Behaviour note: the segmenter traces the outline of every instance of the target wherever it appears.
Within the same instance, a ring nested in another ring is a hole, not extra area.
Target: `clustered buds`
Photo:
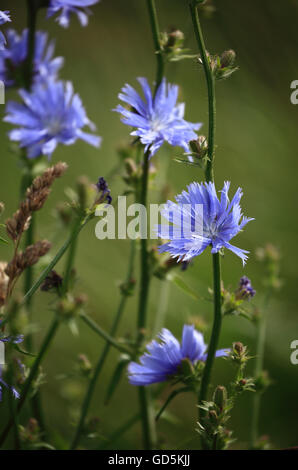
[[[220,80],[228,78],[231,75],[238,70],[238,67],[234,65],[236,59],[236,55],[235,51],[231,50],[227,50],[220,55],[212,55],[207,52],[207,57],[211,71],[216,80]],[[199,60],[201,64],[202,62],[201,57]]]
[[[189,49],[183,48],[184,42],[184,33],[177,29],[173,29],[169,32],[165,32],[161,33],[160,44],[161,53],[164,55],[165,59],[171,62],[179,61],[185,59],[192,59],[196,57],[195,55],[189,55]]]
[[[271,244],[267,244],[264,248],[259,248],[256,253],[257,260],[263,263],[265,267],[265,271],[264,282],[265,286],[272,289],[277,290],[281,287],[281,281],[279,276],[280,266],[280,259],[281,257],[278,248]]]
[[[222,311],[224,315],[241,315],[247,318],[252,319],[252,311],[245,309],[245,303],[250,300],[255,296],[256,292],[252,285],[251,280],[246,276],[241,276],[238,287],[235,291],[231,291],[226,289],[222,286],[221,292],[222,298]]]
[[[223,386],[219,386],[214,390],[213,401],[205,402],[200,406],[201,412],[201,416],[197,430],[200,434],[206,450],[210,450],[214,448],[214,443],[216,438],[216,450],[223,450],[227,448],[232,441],[232,432],[226,428],[226,424],[230,417],[229,413],[232,403],[228,398],[227,389]]]

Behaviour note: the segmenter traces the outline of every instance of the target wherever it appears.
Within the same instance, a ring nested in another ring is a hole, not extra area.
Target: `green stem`
[[[82,313],[81,315],[80,313],[80,318],[96,333],[112,346],[113,346],[119,351],[122,353],[126,353],[129,351],[124,347],[123,347],[112,337],[106,332],[96,323],[88,316],[87,315]]]
[[[160,42],[160,35],[157,15],[155,3],[155,0],[146,0],[147,4],[150,22],[152,33],[157,63],[155,90],[156,91],[162,81],[164,73],[164,62],[161,49]]]
[[[213,164],[215,148],[215,138],[216,116],[215,82],[214,76],[210,67],[204,40],[199,19],[197,7],[194,0],[191,0],[189,6],[195,35],[198,45],[204,69],[205,76],[207,84],[208,94],[209,129],[208,136],[208,159],[205,172],[205,177],[207,182],[214,180]]]
[[[267,313],[268,305],[271,294],[271,290],[269,288],[264,300],[263,311],[259,323],[257,333],[257,342],[256,355],[254,377],[258,378],[262,372],[264,363],[264,358],[266,338],[267,322]],[[252,423],[251,426],[251,447],[254,448],[257,442],[258,436],[259,417],[260,411],[261,397],[260,393],[256,392],[253,397]]]
[[[148,256],[148,241],[146,235],[140,240],[141,250],[140,254],[141,272],[140,288],[137,326],[138,328],[138,344],[141,344],[144,338],[145,333],[147,306],[150,278]],[[140,204],[147,208],[148,177],[149,169],[149,152],[147,151],[144,155],[143,172],[141,185],[140,198]]]
[[[64,295],[68,292],[69,288],[70,280],[75,258],[76,251],[77,247],[78,237],[74,237],[71,242],[69,248],[63,278],[62,295]],[[75,220],[73,228],[70,233],[76,232],[81,230],[81,223],[80,218],[79,220]]]
[[[16,411],[16,415],[18,415],[22,408],[31,389],[32,384],[37,374],[42,361],[56,333],[59,325],[59,320],[56,316],[51,325],[43,342],[40,350],[34,362],[29,375],[26,381],[22,390],[21,395]],[[5,441],[14,422],[11,417],[0,437],[0,447],[2,447]]]
[[[199,19],[197,6],[195,0],[191,0],[189,6],[195,35],[199,49],[206,79],[208,94],[208,111],[209,119],[208,142],[208,159],[205,172],[205,178],[207,182],[214,180],[214,173],[213,169],[215,146],[216,105],[215,92],[215,80],[210,65]],[[214,302],[214,318],[210,342],[208,350],[208,354],[203,374],[199,395],[199,404],[207,399],[208,391],[215,354],[217,349],[220,335],[222,319],[221,306],[221,284],[220,261],[220,253],[212,254],[213,260],[213,280]],[[202,410],[199,409],[199,415],[203,415]]]
[[[138,338],[137,345],[140,346],[144,340],[147,316],[147,307],[149,290],[150,278],[148,256],[148,249],[147,238],[141,238],[141,251],[140,255],[141,273],[139,301],[137,324],[138,332]],[[144,448],[148,450],[153,448],[155,444],[155,425],[151,408],[152,407],[148,391],[143,387],[139,387],[139,397],[140,411],[142,424]],[[148,175],[149,169],[149,150],[144,155],[143,171],[140,198],[140,204],[147,208]]]
[[[107,342],[100,356],[93,374],[88,387],[84,401],[82,406],[81,413],[79,421],[74,438],[71,445],[70,449],[73,450],[77,448],[84,426],[85,421],[90,405],[96,385],[99,376],[102,370],[107,357],[110,350],[111,344]],[[119,306],[113,323],[110,332],[110,337],[114,337],[117,331],[119,323],[121,319],[128,299],[128,295],[124,291],[122,294]],[[128,271],[126,279],[126,283],[130,282],[133,274],[136,244],[135,240],[131,240],[131,244],[130,257]]]
[[[34,60],[36,40],[36,28],[38,7],[35,0],[27,0],[27,16],[28,34],[27,53],[27,57],[25,65],[24,75],[24,79],[25,87],[29,92],[32,85],[33,80],[34,68]]]
[[[210,381],[212,368],[215,355],[218,345],[220,335],[222,319],[221,306],[221,286],[220,261],[220,257],[219,253],[217,253],[212,255],[213,261],[213,275],[214,309],[214,319],[209,347],[208,348],[208,354],[203,374],[202,381],[199,394],[199,404],[207,399],[208,389]],[[201,409],[201,411],[199,411],[199,415],[203,414]]]

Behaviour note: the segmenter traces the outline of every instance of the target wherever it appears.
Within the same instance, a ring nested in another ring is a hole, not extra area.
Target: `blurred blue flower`
[[[12,386],[7,384],[2,378],[3,370],[2,366],[0,364],[0,401],[2,401],[2,390],[3,386],[11,391],[14,397],[15,398],[19,399],[20,395],[18,391]],[[18,335],[16,336],[10,336],[2,337],[0,338],[0,342],[6,343],[8,342],[12,343],[17,344],[21,343],[23,341],[24,337],[23,335]]]
[[[119,94],[119,99],[133,108],[128,109],[119,104],[115,110],[122,115],[121,121],[125,124],[137,128],[131,135],[139,137],[141,142],[145,145],[145,152],[150,148],[150,157],[154,155],[164,142],[168,142],[171,146],[179,146],[189,153],[189,141],[198,138],[194,131],[201,127],[200,123],[193,124],[184,120],[184,115],[185,105],[182,103],[177,105],[178,91],[178,86],[167,84],[165,78],[161,83],[156,92],[155,96],[153,96],[149,85],[147,79],[143,78],[137,78],[143,90],[145,102],[134,88],[127,84],[122,89],[122,93]]]
[[[94,146],[99,148],[101,142],[101,138],[97,136],[87,133],[82,130],[83,126],[88,126],[92,131],[96,130],[94,124],[89,120],[87,116],[81,100],[78,94],[74,94],[72,83],[55,82],[49,81],[46,87],[42,85],[35,86],[31,94],[23,89],[19,93],[23,101],[22,104],[15,102],[8,102],[7,107],[7,114],[3,120],[21,127],[10,131],[9,136],[11,140],[20,142],[20,148],[27,148],[27,158],[35,158],[41,155],[46,155],[49,159],[59,143],[66,145],[70,145],[76,142],[77,139],[81,139]]]
[[[140,357],[140,364],[135,362],[131,362],[128,367],[129,382],[133,385],[144,386],[154,383],[166,381],[171,376],[179,372],[179,367],[183,359],[189,359],[193,365],[199,361],[206,361],[207,356],[206,352],[207,348],[202,333],[196,331],[193,325],[184,325],[181,345],[169,330],[165,329],[158,336],[161,342],[154,340],[147,346],[147,352]],[[216,351],[216,357],[226,356],[228,352],[228,348]]]
[[[22,68],[27,58],[27,52],[28,30],[24,30],[22,34],[18,35],[12,28],[7,31],[7,47],[2,51],[0,51],[0,79],[4,82],[7,87],[22,83]],[[46,82],[50,79],[55,79],[58,71],[63,66],[63,58],[61,57],[53,58],[55,44],[53,40],[47,44],[48,40],[48,35],[44,32],[38,31],[36,34],[36,44],[34,58],[33,80],[35,84],[41,82],[41,81]]]
[[[88,7],[94,5],[100,1],[98,0],[51,0],[48,9],[48,17],[52,16],[59,12],[60,15],[57,20],[61,27],[67,28],[69,26],[70,18],[72,13],[76,14],[82,26],[86,26],[88,23],[88,17],[91,13]]]
[[[179,262],[181,260],[186,261],[201,254],[210,244],[212,253],[216,253],[223,248],[229,249],[242,259],[245,265],[248,251],[243,250],[230,244],[229,241],[242,230],[247,223],[254,219],[243,216],[240,205],[240,201],[243,194],[241,188],[238,188],[231,202],[228,197],[230,182],[225,182],[219,199],[216,192],[215,186],[212,182],[201,184],[194,182],[187,187],[188,191],[184,191],[175,198],[177,203],[168,201],[161,213],[169,222],[175,222],[175,226],[163,225],[158,226],[158,237],[169,240],[171,240],[159,247],[159,252],[169,252],[173,258],[177,257]]]
[[[0,10],[0,25],[2,25],[6,23],[11,21],[9,11],[4,11]],[[1,31],[0,32],[0,50],[3,50],[6,43],[6,41],[5,37]]]

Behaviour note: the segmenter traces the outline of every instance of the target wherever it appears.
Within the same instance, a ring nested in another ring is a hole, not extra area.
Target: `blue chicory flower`
[[[145,152],[150,148],[150,157],[154,155],[164,142],[168,142],[171,146],[181,146],[186,152],[190,152],[189,141],[198,138],[194,131],[201,127],[201,123],[194,124],[184,120],[185,105],[182,103],[177,105],[178,91],[178,86],[169,84],[163,79],[154,96],[146,78],[137,78],[143,89],[145,100],[136,92],[134,88],[127,84],[122,89],[122,93],[119,94],[119,99],[133,108],[128,110],[120,104],[114,109],[122,115],[121,121],[125,124],[137,128],[130,134],[139,137],[141,142],[145,145]]]
[[[169,222],[175,222],[175,226],[163,225],[158,226],[158,236],[163,239],[171,240],[159,247],[159,252],[169,252],[171,256],[179,260],[187,261],[199,255],[209,246],[211,246],[211,253],[217,253],[223,248],[229,249],[242,259],[244,265],[245,264],[248,251],[239,248],[229,243],[231,239],[237,235],[244,227],[248,222],[254,219],[243,216],[240,205],[240,201],[243,194],[241,188],[238,188],[231,202],[228,197],[228,193],[230,186],[230,182],[225,182],[219,199],[213,182],[199,184],[195,182],[187,186],[187,190],[176,196],[176,203],[168,201],[161,213]]]
[[[2,25],[6,23],[11,21],[9,11],[4,11],[0,10],[0,25]],[[0,50],[3,50],[6,43],[6,40],[4,35],[0,30]]]
[[[49,81],[46,87],[40,84],[34,87],[31,93],[24,90],[19,92],[23,102],[22,104],[15,102],[8,102],[7,107],[7,114],[4,119],[5,121],[15,125],[20,126],[20,128],[12,130],[9,134],[10,140],[20,142],[20,148],[27,148],[27,158],[35,158],[41,155],[46,155],[49,159],[59,143],[66,145],[72,145],[77,139],[81,139],[94,146],[99,148],[102,138],[85,132],[81,129],[86,125],[94,132],[95,126],[88,118],[79,95],[74,93],[72,84],[69,82],[66,83]]]
[[[22,34],[18,35],[12,28],[7,31],[7,47],[2,51],[0,51],[0,79],[5,83],[6,87],[17,85],[19,72],[23,66],[27,58],[28,29],[24,30]],[[34,84],[41,82],[45,83],[49,80],[56,79],[57,73],[63,64],[63,58],[61,57],[53,58],[55,46],[54,40],[48,43],[48,35],[44,32],[38,31],[36,34],[36,44],[34,58],[33,80]]]
[[[184,325],[181,345],[169,330],[165,329],[158,335],[161,342],[154,340],[147,346],[147,352],[142,355],[140,359],[140,364],[135,362],[131,362],[128,367],[128,371],[129,381],[132,385],[143,386],[165,381],[179,372],[179,367],[183,359],[189,359],[193,365],[200,361],[206,362],[207,356],[207,346],[204,342],[203,333],[196,331],[193,325]],[[216,357],[227,356],[229,349],[221,349],[216,352]]]
[[[91,13],[88,7],[96,4],[100,0],[51,0],[48,9],[48,17],[52,16],[59,12],[60,14],[57,20],[61,27],[68,28],[70,21],[70,17],[72,13],[76,14],[82,26],[86,26],[88,23],[88,17]]]

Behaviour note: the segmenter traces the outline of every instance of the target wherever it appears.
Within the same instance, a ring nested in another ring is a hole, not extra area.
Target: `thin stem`
[[[215,92],[215,80],[210,65],[202,32],[196,2],[191,0],[189,6],[195,35],[199,49],[206,79],[208,94],[208,110],[209,120],[208,143],[208,159],[205,172],[205,178],[207,182],[214,180],[214,173],[213,169],[215,146],[216,105]],[[213,260],[213,280],[214,302],[214,318],[210,342],[208,350],[208,354],[203,374],[201,386],[199,394],[199,404],[203,401],[207,399],[208,389],[210,381],[214,358],[218,345],[220,335],[222,319],[221,308],[221,284],[220,261],[220,253],[212,254]],[[202,410],[199,409],[199,415],[202,415]]]
[[[62,295],[64,295],[68,292],[71,276],[72,271],[75,259],[76,251],[77,247],[78,237],[74,237],[71,242],[69,248],[63,278]],[[80,220],[75,220],[71,233],[75,232],[80,231],[80,227],[81,223]]]
[[[209,347],[208,350],[208,354],[203,374],[202,381],[200,389],[199,398],[199,403],[207,399],[208,388],[210,381],[212,368],[215,355],[218,345],[220,335],[222,319],[221,306],[221,286],[220,261],[220,257],[219,253],[217,253],[212,255],[213,261],[213,275],[214,309],[214,319]],[[201,410],[198,414],[202,414]]]
[[[28,33],[27,54],[27,58],[25,63],[24,78],[25,88],[30,91],[34,76],[34,62],[36,39],[36,28],[38,7],[35,0],[27,0],[27,13],[28,17],[27,21],[28,27]]]
[[[138,315],[137,321],[138,335],[138,339],[137,344],[140,346],[144,340],[147,316],[147,307],[149,290],[150,278],[148,256],[148,249],[147,238],[141,238],[141,251],[140,255],[141,273]],[[154,428],[155,424],[153,418],[148,390],[143,387],[139,387],[138,393],[139,393],[140,412],[142,421],[143,437],[144,447],[146,450],[154,448],[155,436]],[[149,169],[149,150],[144,155],[142,182],[140,196],[140,204],[147,208],[148,175]]]
[[[164,72],[164,62],[161,49],[160,42],[160,35],[157,15],[155,3],[155,0],[147,0],[147,4],[148,10],[153,39],[157,63],[156,79],[155,88],[155,93],[163,78]]]
[[[138,326],[138,344],[141,344],[144,338],[145,333],[147,306],[150,278],[148,258],[148,241],[146,236],[140,240],[141,248],[140,258],[141,268],[140,293],[139,296],[138,319],[137,328]],[[149,169],[149,152],[147,151],[144,155],[143,172],[141,185],[140,198],[140,204],[147,208],[148,177]]]
[[[112,346],[113,346],[118,350],[123,353],[123,352],[127,353],[128,352],[126,348],[121,346],[117,341],[113,338],[98,325],[88,316],[87,315],[82,313],[80,316],[81,319],[96,333]]]
[[[160,283],[160,293],[158,301],[157,311],[154,328],[153,331],[153,336],[157,335],[159,333],[165,322],[165,318],[167,313],[168,305],[170,290],[170,281],[166,279]]]
[[[257,333],[257,342],[256,355],[254,377],[259,377],[262,372],[264,363],[264,358],[266,338],[267,322],[267,313],[269,301],[271,294],[271,289],[268,289],[264,301],[263,309],[261,319],[260,317]],[[256,444],[258,437],[258,433],[259,419],[261,399],[261,394],[257,392],[254,394],[253,399],[252,422],[251,427],[251,447],[254,448]]]
[[[97,382],[106,360],[111,346],[110,342],[106,342],[106,344],[100,356],[93,374],[88,387],[82,407],[79,421],[73,441],[71,445],[70,449],[73,450],[78,446],[86,418]],[[123,291],[118,309],[113,323],[110,332],[110,337],[114,337],[117,331],[119,323],[121,319],[128,299],[128,295]],[[126,279],[126,283],[130,282],[133,274],[135,255],[136,241],[131,239],[131,245],[129,265]]]
[[[42,361],[57,331],[59,324],[59,320],[56,316],[51,325],[43,342],[40,350],[34,362],[29,375],[26,381],[22,390],[21,395],[16,411],[16,415],[18,415],[22,408],[31,389],[32,384],[37,374]],[[4,443],[14,422],[11,417],[0,437],[0,448]]]
[[[208,136],[208,159],[205,172],[205,177],[207,182],[214,180],[213,164],[215,148],[215,138],[216,116],[215,80],[210,66],[204,40],[199,19],[197,7],[195,1],[191,0],[189,6],[195,35],[198,45],[204,69],[205,76],[207,84],[208,94],[209,129]]]

